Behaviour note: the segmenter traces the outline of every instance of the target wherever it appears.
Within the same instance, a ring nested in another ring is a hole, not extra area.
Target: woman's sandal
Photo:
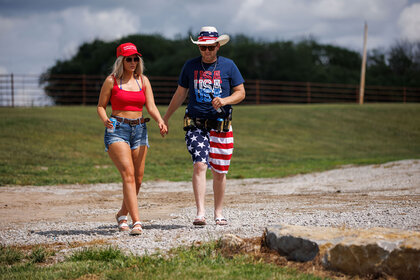
[[[227,220],[223,217],[219,217],[221,218],[217,218],[215,219],[216,225],[226,225],[228,224]]]
[[[128,231],[130,230],[128,225],[127,222],[128,220],[127,216],[118,216],[118,212],[116,215],[117,224],[118,222],[118,227],[119,231]]]
[[[138,235],[142,234],[142,225],[140,221],[138,221],[134,223],[132,229],[129,234],[132,235]]]
[[[193,222],[193,225],[196,225],[201,226],[206,225],[206,220],[204,216],[196,216]]]

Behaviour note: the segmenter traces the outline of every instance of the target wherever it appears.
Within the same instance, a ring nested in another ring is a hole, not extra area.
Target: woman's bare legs
[[[128,144],[123,142],[117,142],[110,145],[109,146],[108,154],[116,166],[120,173],[123,181],[123,203],[125,206],[133,221],[134,222],[139,221],[139,215],[137,197],[137,192],[135,174],[135,170],[133,162],[133,158],[131,150]],[[123,214],[120,209],[120,214]]]
[[[134,166],[136,189],[136,197],[138,197],[139,192],[142,182],[144,174],[146,155],[147,155],[148,147],[146,146],[140,146],[140,147],[136,149],[131,151]],[[124,200],[123,200],[121,208],[119,212],[118,211],[118,216],[126,215],[129,213],[128,209],[125,204]]]

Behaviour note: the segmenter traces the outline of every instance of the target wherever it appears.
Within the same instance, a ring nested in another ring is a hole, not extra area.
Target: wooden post
[[[306,83],[307,97],[307,102],[308,104],[311,103],[311,89],[310,82],[308,82]]]
[[[256,104],[260,104],[260,82],[258,79],[256,82]]]
[[[86,105],[86,76],[84,73],[82,76],[82,104],[85,105]]]
[[[365,82],[366,61],[367,49],[366,51],[367,35],[368,27],[366,22],[365,21],[364,30],[364,37],[363,50],[363,54],[361,70],[360,86],[359,97],[359,104],[363,104],[364,102]]]
[[[11,77],[11,95],[12,107],[14,107],[14,77],[12,72]]]
[[[403,103],[406,103],[406,87],[404,87],[403,90]]]

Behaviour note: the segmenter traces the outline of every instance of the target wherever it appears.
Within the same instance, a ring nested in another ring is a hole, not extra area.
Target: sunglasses
[[[200,45],[199,47],[201,51],[206,51],[208,49],[210,51],[214,51],[216,47],[217,46],[202,46]]]
[[[125,60],[127,63],[131,63],[132,61],[137,62],[139,62],[139,57],[126,57]]]

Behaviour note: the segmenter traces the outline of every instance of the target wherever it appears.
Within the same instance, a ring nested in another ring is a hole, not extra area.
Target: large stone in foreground
[[[418,279],[420,272],[420,233],[416,232],[382,228],[362,229],[354,229],[281,225],[266,228],[265,241],[268,247],[275,250],[290,260],[301,261],[312,260],[319,253],[326,268],[339,271],[353,275],[391,275],[400,279]]]

